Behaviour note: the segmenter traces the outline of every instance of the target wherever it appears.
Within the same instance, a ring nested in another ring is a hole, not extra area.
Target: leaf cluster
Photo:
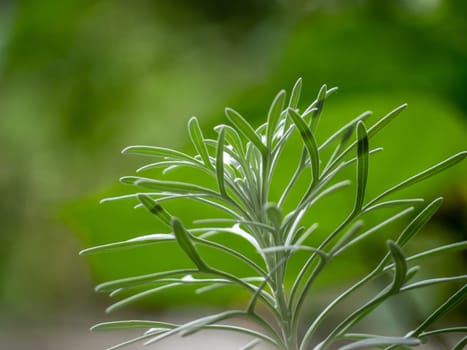
[[[302,82],[299,78],[287,99],[285,91],[280,91],[273,100],[265,123],[255,128],[238,111],[228,108],[224,111],[230,124],[216,126],[217,139],[206,138],[195,116],[188,121],[188,132],[195,151],[193,155],[162,147],[150,146],[129,146],[122,153],[148,156],[152,161],[137,171],[142,172],[155,168],[163,168],[165,173],[177,169],[192,168],[213,179],[214,186],[210,187],[186,181],[171,181],[139,176],[122,177],[120,182],[139,188],[137,193],[105,200],[137,199],[140,205],[166,225],[168,231],[85,249],[81,254],[91,254],[170,241],[178,245],[193,264],[185,268],[136,276],[99,284],[96,291],[126,296],[109,307],[109,312],[167,289],[188,285],[196,286],[196,293],[206,293],[222,287],[237,287],[249,294],[249,301],[244,309],[226,311],[179,325],[169,323],[139,320],[110,322],[96,325],[93,330],[108,330],[132,328],[147,329],[143,335],[108,349],[116,349],[140,340],[146,345],[153,344],[175,334],[186,336],[202,330],[229,330],[250,335],[253,340],[242,349],[250,349],[262,342],[267,343],[278,349],[305,350],[313,344],[315,350],[327,350],[345,340],[342,350],[374,347],[391,349],[397,346],[406,349],[420,344],[433,335],[454,332],[466,333],[466,326],[434,330],[430,328],[434,322],[466,298],[465,274],[411,282],[419,267],[412,264],[428,256],[466,249],[467,242],[457,242],[408,256],[404,252],[404,246],[421,230],[442,204],[441,197],[415,210],[424,200],[420,198],[389,199],[392,195],[453,166],[465,159],[467,152],[460,152],[390,187],[370,200],[366,194],[370,157],[382,149],[370,147],[370,140],[387,126],[405,109],[406,105],[398,107],[371,125],[365,124],[372,113],[366,112],[356,117],[319,144],[316,135],[325,102],[337,89],[323,86],[312,103],[302,110],[298,108]],[[308,325],[302,315],[310,289],[333,260],[340,258],[343,253],[402,217],[411,217],[405,228],[386,244],[387,252],[367,275],[356,281],[322,309]],[[464,284],[461,288],[415,328],[398,337],[351,333],[355,326],[391,297],[403,292],[449,282]],[[338,222],[318,245],[309,245],[309,239],[318,229],[318,222],[310,226],[305,225],[304,218],[310,215],[310,209],[323,198],[350,186],[351,182],[355,182],[353,206],[342,222]],[[349,296],[382,276],[389,276],[389,282],[371,298],[340,320],[324,338],[318,331],[324,320]],[[165,208],[164,201],[190,200],[221,210],[227,217],[199,221],[187,226]],[[300,139],[302,152],[295,170],[276,201],[272,201],[271,190],[272,179],[282,157],[287,157],[286,147],[295,136]],[[239,276],[204,258],[200,247],[208,247],[233,258],[246,266],[251,275]],[[251,245],[260,259],[254,258],[215,239],[220,235],[235,235]],[[365,218],[370,212],[392,207],[397,211],[373,227],[363,230]],[[301,251],[307,259],[297,274],[291,276],[288,267],[293,256]],[[244,317],[258,324],[259,331],[232,325],[228,320]],[[290,206],[290,193],[302,184],[297,180],[305,175],[309,180],[306,188],[300,188],[302,196]],[[348,167],[355,167],[355,178],[341,181],[335,179]],[[288,277],[294,281],[290,286],[285,282]]]

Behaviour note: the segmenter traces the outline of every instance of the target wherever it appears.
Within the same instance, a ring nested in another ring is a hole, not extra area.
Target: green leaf
[[[276,231],[281,227],[282,217],[282,212],[279,207],[273,203],[267,203],[265,207],[266,216],[272,224],[276,229],[275,231]]]
[[[273,101],[270,108],[268,113],[267,124],[267,146],[270,150],[272,148],[272,144],[276,128],[282,111],[283,111],[285,102],[286,94],[284,90],[281,90],[276,96]]]
[[[131,329],[138,329],[155,328],[159,328],[172,329],[177,326],[171,323],[161,322],[142,320],[130,320],[126,321],[119,321],[105,322],[97,324],[91,327],[91,331],[109,331]]]
[[[398,246],[402,247],[416,234],[424,227],[426,223],[428,223],[433,216],[439,208],[443,202],[443,198],[439,197],[433,201],[428,205],[409,223],[401,234],[398,238],[396,242]]]
[[[182,283],[169,283],[171,284],[166,284],[153,288],[146,290],[128,297],[121,300],[113,304],[106,309],[106,312],[109,313],[122,308],[128,305],[146,297],[150,295],[154,294],[163,290],[182,285]]]
[[[397,117],[408,105],[405,104],[395,109],[381,119],[375,124],[368,129],[368,139],[370,139]],[[350,152],[356,145],[357,140],[350,145],[338,156],[334,159],[332,163],[326,169],[329,170]]]
[[[416,346],[421,344],[421,341],[419,339],[412,337],[386,337],[383,336],[374,338],[365,339],[340,347],[339,350],[357,350],[367,348],[371,348],[384,346],[397,345],[404,346],[402,345],[409,346]]]
[[[420,198],[414,198],[412,199],[405,199],[388,201],[373,205],[374,206],[368,207],[364,207],[367,209],[364,209],[364,213],[368,213],[368,212],[380,209],[390,208],[402,205],[413,204],[424,202],[424,199]]]
[[[354,214],[360,211],[363,205],[365,194],[368,176],[368,166],[369,150],[368,137],[366,129],[362,121],[359,121],[357,125],[357,141],[358,139],[357,147],[357,180],[356,197],[354,207]]]
[[[341,144],[345,144],[351,136],[355,129],[358,122],[364,120],[373,114],[371,113],[373,112],[367,111],[358,116],[342,127],[327,139],[319,148],[320,151],[324,149],[330,145],[330,144],[341,136]]]
[[[102,283],[96,286],[95,290],[98,292],[111,292],[118,289],[125,288],[130,288],[140,286],[145,284],[152,283],[164,278],[184,274],[192,274],[200,271],[193,269],[181,269],[177,270],[167,271],[136,276],[120,279]]]
[[[183,336],[186,336],[194,333],[200,330],[217,322],[230,318],[244,315],[244,312],[236,311],[227,311],[221,313],[204,317],[198,319],[179,326],[161,335],[157,335],[148,341],[143,344],[146,346],[151,345],[164,339],[172,335],[179,333]]]
[[[343,251],[347,249],[351,246],[366,238],[370,235],[377,231],[402,217],[407,214],[414,210],[412,206],[408,208],[403,210],[397,213],[364,232],[358,236],[347,243],[342,245],[342,247],[334,252],[334,256],[339,255]],[[380,265],[383,265],[387,258],[385,258]]]
[[[175,160],[166,160],[164,161],[160,161],[147,164],[143,166],[142,166],[136,170],[137,173],[156,168],[165,168],[163,171],[164,174],[168,172],[170,170],[172,170],[179,167],[190,167],[201,170],[206,171],[207,169],[202,164],[198,162],[194,162]]]
[[[225,186],[224,171],[224,152],[225,134],[224,129],[220,129],[218,137],[216,155],[216,176],[220,194],[224,197],[227,197],[227,194]]]
[[[461,303],[466,299],[467,295],[467,284],[463,284],[465,285],[462,287],[455,293],[445,302],[439,307],[418,327],[414,331],[410,332],[410,336],[418,336],[432,324],[436,321],[442,316],[449,311]]]
[[[123,241],[117,242],[96,246],[82,250],[79,254],[82,255],[86,255],[112,251],[133,248],[141,246],[146,245],[175,240],[175,236],[172,234],[150,234]]]
[[[388,241],[387,244],[389,250],[392,258],[394,262],[394,274],[390,289],[390,293],[397,293],[402,287],[406,280],[407,270],[407,263],[405,258],[401,250],[397,244],[391,241]]]
[[[385,127],[397,117],[401,112],[407,108],[407,104],[403,104],[390,112],[371,127],[369,128],[368,133],[369,138],[370,138],[375,135]]]
[[[250,350],[254,348],[262,342],[262,340],[260,339],[254,339],[244,346],[243,346],[238,350]]]
[[[462,242],[458,242],[450,244],[437,247],[414,255],[407,258],[407,261],[411,261],[415,260],[429,256],[438,254],[443,253],[450,252],[463,251],[467,249],[467,241],[460,241]]]
[[[119,179],[124,184],[128,184],[150,189],[152,190],[159,191],[162,193],[168,193],[166,192],[185,194],[195,194],[193,193],[205,194],[217,197],[217,193],[207,188],[196,185],[183,182],[165,181],[158,180],[147,178],[132,176],[126,176]]]
[[[434,335],[452,333],[467,333],[467,326],[461,327],[463,326],[459,327],[452,327],[440,329],[433,330],[421,333],[419,336],[421,338],[430,336]]]
[[[141,203],[144,207],[145,207],[153,214],[157,217],[164,223],[170,226],[171,215],[159,204],[155,201],[149,196],[144,194],[138,194],[137,198]]]
[[[456,276],[440,278],[429,279],[416,282],[413,283],[402,288],[401,291],[405,291],[429,286],[442,283],[446,283],[459,281],[463,281],[467,280],[467,275],[458,275],[460,276]]]
[[[292,109],[288,109],[288,112],[297,128],[299,131],[305,145],[309,154],[311,163],[313,179],[313,183],[316,183],[319,179],[319,154],[317,144],[314,136],[312,131],[308,125],[306,124],[298,113]]]
[[[458,343],[456,343],[452,349],[453,350],[464,350],[467,344],[467,337],[463,337]]]
[[[292,89],[289,101],[288,107],[295,109],[299,106],[298,105],[300,99],[302,84],[302,78],[298,78]]]
[[[310,125],[311,130],[315,131],[318,125],[319,120],[323,110],[325,100],[327,96],[327,86],[324,84],[320,89],[318,93],[317,101],[316,106],[317,110],[313,113],[311,121],[311,127]]]
[[[110,347],[105,349],[106,350],[114,350],[122,348],[134,343],[141,341],[154,336],[153,334],[144,334],[144,335],[137,337]]]
[[[136,146],[129,146],[122,150],[122,154],[133,154],[151,156],[161,157],[166,158],[179,159],[183,160],[196,161],[195,159],[184,153],[174,150],[162,147],[150,146],[134,145]]]
[[[266,146],[262,142],[260,136],[256,133],[252,126],[236,111],[230,108],[226,108],[225,111],[227,117],[236,128],[249,140],[259,149],[262,154],[266,154],[267,150]]]
[[[467,155],[467,150],[454,155],[451,157],[421,172],[411,177],[387,190],[381,194],[371,201],[368,205],[372,204],[385,197],[395,192],[403,189],[433,176],[434,175],[451,167],[463,160],[464,160]]]
[[[204,163],[208,168],[212,169],[212,166],[207,148],[204,142],[204,138],[203,134],[196,117],[192,117],[188,123],[188,128],[190,137],[193,144],[196,150],[199,154]]]
[[[215,132],[220,132],[221,128],[225,133],[225,140],[228,144],[232,146],[232,150],[231,152],[228,147],[226,150],[233,158],[237,159],[238,154],[242,154],[244,150],[240,136],[236,130],[232,127],[228,125],[222,124],[214,127]],[[217,143],[213,139],[212,146],[217,147]]]
[[[190,233],[185,229],[180,221],[176,218],[172,217],[171,221],[171,225],[176,238],[180,246],[197,267],[201,271],[208,271],[209,268],[200,256],[197,251],[192,241]]]

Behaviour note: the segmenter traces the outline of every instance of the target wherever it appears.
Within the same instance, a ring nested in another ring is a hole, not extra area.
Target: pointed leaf
[[[225,319],[234,317],[244,315],[244,312],[234,311],[225,312],[200,318],[196,320],[187,323],[179,326],[161,335],[157,335],[143,344],[146,346],[158,342],[172,335],[179,333],[183,336],[189,335],[194,333],[205,327],[212,325],[214,323],[221,321]]]
[[[266,214],[267,217],[274,227],[277,229],[281,227],[282,217],[282,211],[273,203],[267,203],[265,208]]]
[[[391,293],[395,293],[399,291],[402,287],[406,280],[407,270],[407,265],[406,260],[400,248],[392,241],[387,241],[387,245],[390,251],[391,256],[394,262],[394,274],[392,283],[390,289]]]
[[[206,194],[210,195],[217,196],[217,193],[207,188],[202,187],[194,184],[184,183],[185,182],[164,181],[140,177],[130,176],[125,176],[120,179],[121,183],[133,185],[161,192],[162,193],[170,192],[175,193],[195,193]]]
[[[159,204],[155,201],[149,196],[144,194],[138,194],[137,198],[143,205],[145,207],[153,214],[159,218],[162,222],[170,226],[171,215]]]
[[[216,159],[216,176],[220,194],[224,197],[227,197],[227,194],[225,186],[224,171],[224,150],[225,134],[224,129],[221,129],[218,136],[217,146]]]
[[[367,213],[371,211],[381,209],[390,208],[402,205],[413,204],[424,202],[424,199],[420,198],[414,198],[412,199],[405,199],[388,201],[373,205],[373,206],[369,207],[365,207],[364,212]]]
[[[357,125],[357,141],[358,139],[357,148],[357,182],[356,197],[354,207],[354,211],[355,213],[360,211],[363,205],[365,194],[368,176],[368,166],[369,150],[368,137],[366,129],[362,121],[359,121]]]
[[[319,119],[322,113],[324,105],[325,100],[327,96],[327,86],[324,84],[320,89],[318,93],[317,101],[316,106],[317,110],[313,113],[311,121],[311,127],[310,125],[311,130],[315,131],[318,125]]]
[[[455,307],[462,302],[467,298],[467,284],[463,284],[465,285],[462,287],[455,293],[445,302],[439,307],[418,327],[414,331],[409,334],[412,336],[418,336],[433,323],[446,313]]]
[[[167,277],[180,275],[183,274],[190,274],[199,272],[198,270],[190,269],[179,269],[181,270],[176,270],[160,272],[137,276],[120,279],[102,283],[96,286],[95,290],[98,292],[111,292],[118,289],[125,288],[130,288],[150,283],[153,283],[159,280]]]
[[[319,179],[319,156],[317,144],[312,131],[297,112],[291,109],[288,109],[288,112],[297,128],[299,131],[305,145],[309,154],[312,168],[313,179],[313,183],[316,183]]]
[[[169,283],[171,284],[166,284],[150,289],[144,291],[130,296],[119,301],[113,304],[106,309],[106,312],[109,313],[122,308],[128,305],[146,297],[161,291],[167,289],[181,285],[181,283]]]
[[[212,169],[212,166],[207,148],[204,142],[204,138],[203,134],[196,117],[192,117],[188,123],[189,134],[192,142],[196,150],[199,154],[204,163],[208,168]]]
[[[319,148],[320,151],[327,147],[340,136],[341,138],[341,144],[345,144],[351,136],[352,136],[358,122],[364,120],[372,115],[372,111],[366,111],[352,120],[342,127],[327,139]]]
[[[130,329],[136,329],[157,328],[162,328],[171,329],[175,327],[176,325],[169,323],[153,321],[139,320],[129,320],[127,321],[119,321],[105,322],[97,324],[91,327],[91,331],[108,331]]]
[[[456,343],[452,349],[453,350],[464,350],[467,345],[467,337],[463,337],[458,343]]]
[[[94,254],[98,253],[118,250],[132,248],[150,244],[154,244],[156,243],[175,240],[175,236],[172,234],[150,234],[123,241],[106,244],[92,247],[83,250],[78,254],[83,255]]]
[[[209,269],[205,262],[203,260],[198,253],[192,241],[190,233],[185,229],[180,221],[176,218],[172,217],[171,221],[171,225],[176,238],[180,246],[197,267],[201,271],[208,271]]]
[[[273,139],[278,122],[280,118],[281,113],[284,109],[285,101],[286,94],[284,90],[281,90],[276,96],[273,101],[269,110],[267,121],[267,147],[271,150]]]
[[[262,342],[262,340],[260,339],[254,339],[244,346],[239,349],[240,350],[250,350],[254,348]]]
[[[412,337],[407,338],[403,337],[385,337],[381,336],[375,338],[365,339],[340,347],[339,350],[357,350],[367,348],[372,348],[384,346],[398,345],[403,346],[416,346],[421,344],[421,341],[419,339]]]
[[[129,146],[122,150],[122,154],[134,154],[152,156],[167,158],[179,159],[184,160],[194,161],[195,159],[184,153],[174,150],[168,148],[152,146],[134,145],[136,146]]]
[[[412,220],[407,226],[398,238],[396,242],[402,248],[413,236],[419,232],[432,217],[436,212],[442,204],[443,200],[442,198],[438,198],[433,201]]]
[[[369,204],[372,204],[380,199],[389,195],[395,192],[403,189],[428,178],[453,166],[466,158],[467,154],[467,150],[454,155],[451,157],[421,172],[413,176],[394,186],[372,200]]]
[[[302,85],[302,78],[298,78],[292,89],[289,101],[288,107],[295,109],[297,109],[300,98]]]
[[[266,146],[262,142],[260,137],[253,128],[239,113],[234,110],[230,108],[226,108],[225,111],[227,117],[245,137],[249,140],[259,149],[262,154],[266,154],[267,150]]]

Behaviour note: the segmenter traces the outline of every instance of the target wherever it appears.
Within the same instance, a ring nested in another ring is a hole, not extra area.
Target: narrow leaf
[[[357,180],[356,197],[354,207],[354,211],[355,213],[360,211],[363,205],[365,194],[368,176],[368,166],[369,150],[368,137],[366,129],[362,121],[359,121],[357,125],[357,141],[358,139],[357,148]]]
[[[437,278],[431,279],[415,282],[409,285],[404,286],[401,290],[401,291],[405,291],[420,288],[429,286],[437,284],[444,283],[459,281],[466,281],[467,279],[467,275],[460,275],[458,276],[447,277],[441,278]]]
[[[297,128],[299,131],[305,145],[309,154],[311,163],[313,179],[313,183],[316,183],[319,179],[319,156],[317,144],[312,131],[308,125],[306,124],[298,113],[292,109],[288,109],[288,112]]]
[[[227,194],[225,186],[224,171],[224,152],[225,134],[224,129],[221,129],[219,133],[218,138],[216,154],[216,173],[217,181],[220,193],[222,197],[227,197]]]
[[[267,203],[265,209],[266,215],[269,220],[276,229],[276,230],[281,227],[282,217],[282,212],[278,206],[273,203]]]
[[[407,346],[416,346],[421,344],[421,341],[419,339],[412,337],[407,338],[403,337],[385,337],[381,336],[376,338],[366,339],[362,340],[340,347],[339,350],[355,350],[367,348],[372,348],[377,347],[394,345]]]
[[[194,161],[194,159],[185,153],[170,149],[162,147],[150,146],[137,145],[133,146],[129,146],[122,150],[122,154],[135,154],[140,155],[153,156],[167,158],[180,159],[185,160]]]
[[[292,89],[289,101],[288,107],[295,109],[298,107],[299,100],[300,100],[302,84],[302,78],[298,78]]]
[[[216,192],[206,188],[193,184],[185,183],[183,182],[165,181],[139,177],[131,176],[126,176],[119,179],[123,184],[129,184],[146,188],[164,193],[170,192],[175,193],[198,193],[212,195],[217,196]]]
[[[175,240],[175,236],[172,234],[150,234],[123,241],[117,242],[96,246],[82,250],[79,254],[82,255],[86,255],[118,250],[132,248],[150,244],[161,243],[159,242],[171,241]]]
[[[137,198],[141,203],[145,207],[153,214],[157,217],[164,223],[170,226],[171,215],[159,204],[155,201],[149,196],[144,194],[138,194]]]
[[[325,100],[327,96],[327,86],[324,84],[320,89],[318,93],[317,101],[316,106],[317,110],[313,113],[311,121],[311,127],[310,125],[311,130],[315,131],[318,125],[319,120],[323,110]]]
[[[127,321],[119,321],[105,322],[97,324],[91,327],[91,331],[109,331],[131,329],[136,329],[157,328],[173,329],[176,325],[169,323],[153,321],[141,320],[129,320]]]
[[[426,337],[434,335],[450,333],[467,333],[467,326],[461,327],[463,326],[459,327],[452,327],[440,329],[424,332],[419,335],[420,338]]]
[[[252,127],[239,113],[234,110],[230,108],[226,108],[225,111],[227,117],[245,137],[249,140],[259,149],[262,154],[266,154],[267,150],[266,146],[262,142],[259,136]]]
[[[465,285],[462,287],[455,293],[445,302],[439,307],[418,327],[414,331],[409,334],[412,336],[418,336],[433,323],[446,313],[455,307],[466,299],[467,295],[467,284],[463,284]]]
[[[373,114],[371,111],[366,111],[352,120],[348,123],[342,127],[327,139],[319,148],[320,151],[324,149],[330,145],[334,141],[341,136],[341,144],[345,144],[353,133],[358,122],[364,120]]]
[[[157,335],[143,344],[146,346],[158,342],[170,336],[178,333],[182,333],[182,336],[192,334],[201,329],[212,324],[223,320],[229,318],[244,314],[243,312],[235,311],[228,311],[222,313],[208,316],[195,320],[179,326],[161,335]]]
[[[414,255],[407,258],[407,261],[411,261],[437,254],[450,252],[463,251],[467,249],[467,241],[460,241],[462,242],[458,242],[434,248]]]
[[[393,280],[390,289],[391,293],[397,293],[402,287],[406,280],[407,270],[407,265],[406,260],[401,250],[397,244],[391,241],[388,241],[387,244],[388,247],[395,266]]]
[[[254,348],[262,342],[262,340],[260,339],[254,339],[244,346],[243,346],[238,350],[250,350]]]
[[[122,288],[129,288],[155,282],[166,277],[175,276],[183,274],[190,274],[199,272],[198,270],[190,269],[183,269],[179,270],[176,270],[154,273],[143,275],[125,278],[102,283],[96,286],[95,290],[98,292],[110,292]]]
[[[464,350],[467,345],[467,337],[463,337],[458,343],[456,343],[452,349],[453,350]]]
[[[171,221],[171,225],[176,238],[180,246],[197,267],[201,271],[208,271],[209,269],[206,264],[199,255],[192,241],[190,233],[185,229],[180,221],[176,218],[172,217]]]
[[[396,242],[397,246],[403,247],[413,236],[419,232],[432,217],[436,212],[442,204],[443,200],[442,198],[438,198],[433,201],[416,216],[407,226],[398,238]]]
[[[392,111],[368,129],[368,139],[370,139],[374,136],[388,124],[392,121],[405,109],[407,105],[405,104],[397,108]],[[356,145],[357,140],[350,145],[340,154],[333,161],[327,168],[329,170],[349,153]]]
[[[453,166],[466,158],[467,154],[467,150],[454,155],[451,157],[421,172],[411,177],[387,190],[380,195],[374,199],[368,204],[372,204],[380,199],[389,195],[395,192],[403,189],[428,178]]]
[[[420,198],[414,198],[412,199],[405,199],[388,201],[377,204],[374,205],[370,207],[366,207],[364,210],[365,213],[376,210],[381,209],[390,208],[402,205],[413,204],[424,202],[424,199]]]
[[[109,313],[122,308],[128,305],[146,297],[161,291],[167,289],[181,285],[181,283],[169,283],[171,284],[167,284],[150,289],[144,291],[123,299],[113,304],[106,309],[106,312]]]
[[[271,150],[273,139],[278,122],[282,111],[283,111],[284,107],[286,94],[284,90],[281,90],[276,96],[273,101],[270,108],[268,113],[267,124],[267,147]]]
[[[193,144],[196,150],[199,154],[204,163],[208,168],[212,169],[212,166],[207,148],[204,142],[204,138],[203,134],[196,117],[192,117],[188,123],[188,128],[190,137]]]

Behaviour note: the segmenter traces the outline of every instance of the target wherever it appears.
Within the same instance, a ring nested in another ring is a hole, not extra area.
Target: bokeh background
[[[311,101],[322,84],[339,87],[339,93],[332,97],[324,113],[322,135],[369,108],[379,117],[406,101],[410,105],[404,116],[374,141],[388,150],[372,164],[373,179],[369,190],[376,192],[467,147],[467,2],[463,0],[264,0],[91,1],[0,1],[0,342],[7,349],[98,349],[116,342],[121,336],[109,340],[89,333],[87,327],[101,320],[126,318],[127,314],[104,316],[104,310],[110,299],[92,292],[96,282],[152,270],[170,261],[168,254],[150,250],[88,258],[77,256],[81,248],[154,231],[152,219],[134,212],[130,203],[98,205],[99,198],[130,190],[116,184],[119,176],[131,174],[141,161],[118,153],[127,144],[148,144],[172,147],[191,152],[185,127],[189,117],[195,114],[208,134],[215,124],[224,123],[223,107],[234,107],[256,125],[262,121],[277,90],[291,87],[298,77],[304,78],[303,105]],[[433,245],[466,239],[466,164],[416,187],[411,193],[430,198],[443,194],[447,201],[418,244]],[[167,308],[175,306],[178,317],[187,317],[186,310],[203,307],[204,298],[197,303],[185,294],[165,294],[127,311],[132,316],[167,315]],[[440,276],[465,270],[465,254],[431,261],[431,270]],[[446,286],[426,293],[415,314],[427,305],[436,305],[457,286]],[[345,276],[358,272],[366,258],[357,258],[346,265]],[[333,288],[346,279],[337,269],[326,281]],[[215,299],[219,307],[237,302],[234,295],[224,294]],[[465,322],[461,310],[452,314],[452,322]],[[324,219],[334,214],[328,209],[322,213]]]

